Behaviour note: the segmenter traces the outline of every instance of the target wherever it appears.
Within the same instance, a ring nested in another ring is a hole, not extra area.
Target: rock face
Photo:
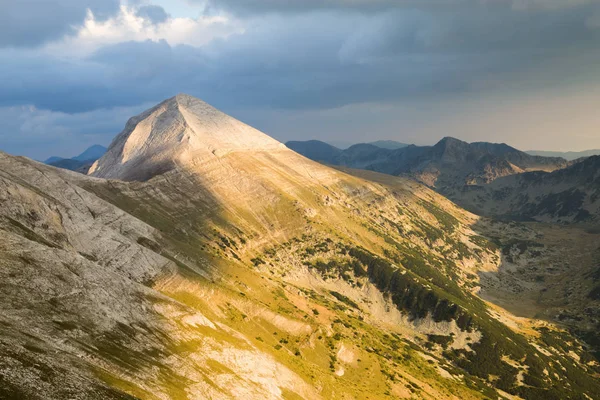
[[[474,231],[482,221],[418,182],[373,172],[332,169],[302,157],[261,133],[188,96],[179,95],[131,120],[92,173],[110,179],[86,176],[0,153],[0,398],[63,399],[280,399],[284,398],[331,399],[408,397],[429,398],[496,398],[504,392],[524,398],[591,398],[600,391],[596,368],[578,339],[544,322],[545,330],[531,331],[542,323],[530,320],[505,323],[510,316],[482,301],[476,294],[479,272],[495,273],[503,256],[497,246]]]
[[[119,324],[152,323],[150,314],[141,300],[149,290],[144,283],[175,269],[175,265],[167,259],[139,244],[137,239],[154,237],[155,229],[76,185],[76,174],[0,153],[0,299],[2,306],[0,317],[0,398],[57,399],[63,398],[116,399],[128,398],[125,393],[94,378],[93,371],[104,367],[91,347],[104,345],[102,335],[118,331]]]
[[[178,167],[187,167],[194,163],[199,164],[208,163],[231,152],[264,152],[281,150],[283,145],[259,131],[225,114],[196,98],[184,94],[180,94],[165,101],[153,108],[129,120],[124,130],[114,139],[105,155],[90,168],[89,174],[96,177],[126,180],[145,180]]]

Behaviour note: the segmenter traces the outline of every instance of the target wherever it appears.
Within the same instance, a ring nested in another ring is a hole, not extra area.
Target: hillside
[[[592,156],[567,168],[550,173],[540,172],[531,172],[499,179],[487,185],[466,187],[450,194],[454,199],[465,207],[484,215],[523,220],[534,220],[550,222],[579,222],[588,223],[597,222],[600,217],[600,156]]]
[[[292,398],[321,399],[370,398],[476,399],[483,398],[591,398],[600,391],[597,366],[581,342],[557,326],[543,321],[519,318],[477,297],[481,274],[497,274],[503,263],[502,249],[478,233],[489,223],[463,210],[430,189],[411,180],[372,173],[352,175],[308,160],[258,131],[189,96],[179,95],[131,119],[87,177],[0,152],[0,253],[3,311],[0,315],[0,393],[15,398],[189,398]]]

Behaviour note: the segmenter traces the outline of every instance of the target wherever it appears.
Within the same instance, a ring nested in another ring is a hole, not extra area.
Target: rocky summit
[[[212,163],[230,152],[271,152],[283,149],[283,145],[259,131],[217,110],[199,99],[184,94],[180,94],[165,101],[128,121],[124,130],[114,139],[105,155],[92,166],[88,174],[98,177],[126,180],[144,180],[178,167],[191,168],[199,168],[203,165]]]
[[[37,399],[595,399],[600,392],[598,353],[598,272],[592,252],[596,233],[571,225],[568,247],[556,227],[486,219],[466,211],[416,180],[363,170],[328,167],[306,158],[264,134],[188,95],[178,95],[131,119],[86,176],[0,152],[0,380],[0,398]],[[438,157],[445,162],[461,159],[452,145]]]

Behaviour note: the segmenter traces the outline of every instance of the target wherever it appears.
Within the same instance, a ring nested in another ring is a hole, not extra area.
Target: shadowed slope
[[[482,214],[497,217],[521,220],[534,220],[542,222],[550,222],[596,224],[600,217],[600,156],[592,156],[567,168],[549,173],[543,172],[530,172],[518,175],[504,177],[485,185],[467,187],[453,192],[452,196],[466,208]]]

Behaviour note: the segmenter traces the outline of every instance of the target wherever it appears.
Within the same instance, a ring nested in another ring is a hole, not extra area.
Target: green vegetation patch
[[[356,303],[346,296],[335,291],[330,291],[331,295],[343,303],[353,308],[358,310],[360,309],[357,303]]]
[[[455,217],[434,204],[429,202],[421,201],[420,204],[423,207],[431,214],[436,218],[441,227],[442,227],[448,232],[453,232],[456,228],[460,226],[459,220]]]

